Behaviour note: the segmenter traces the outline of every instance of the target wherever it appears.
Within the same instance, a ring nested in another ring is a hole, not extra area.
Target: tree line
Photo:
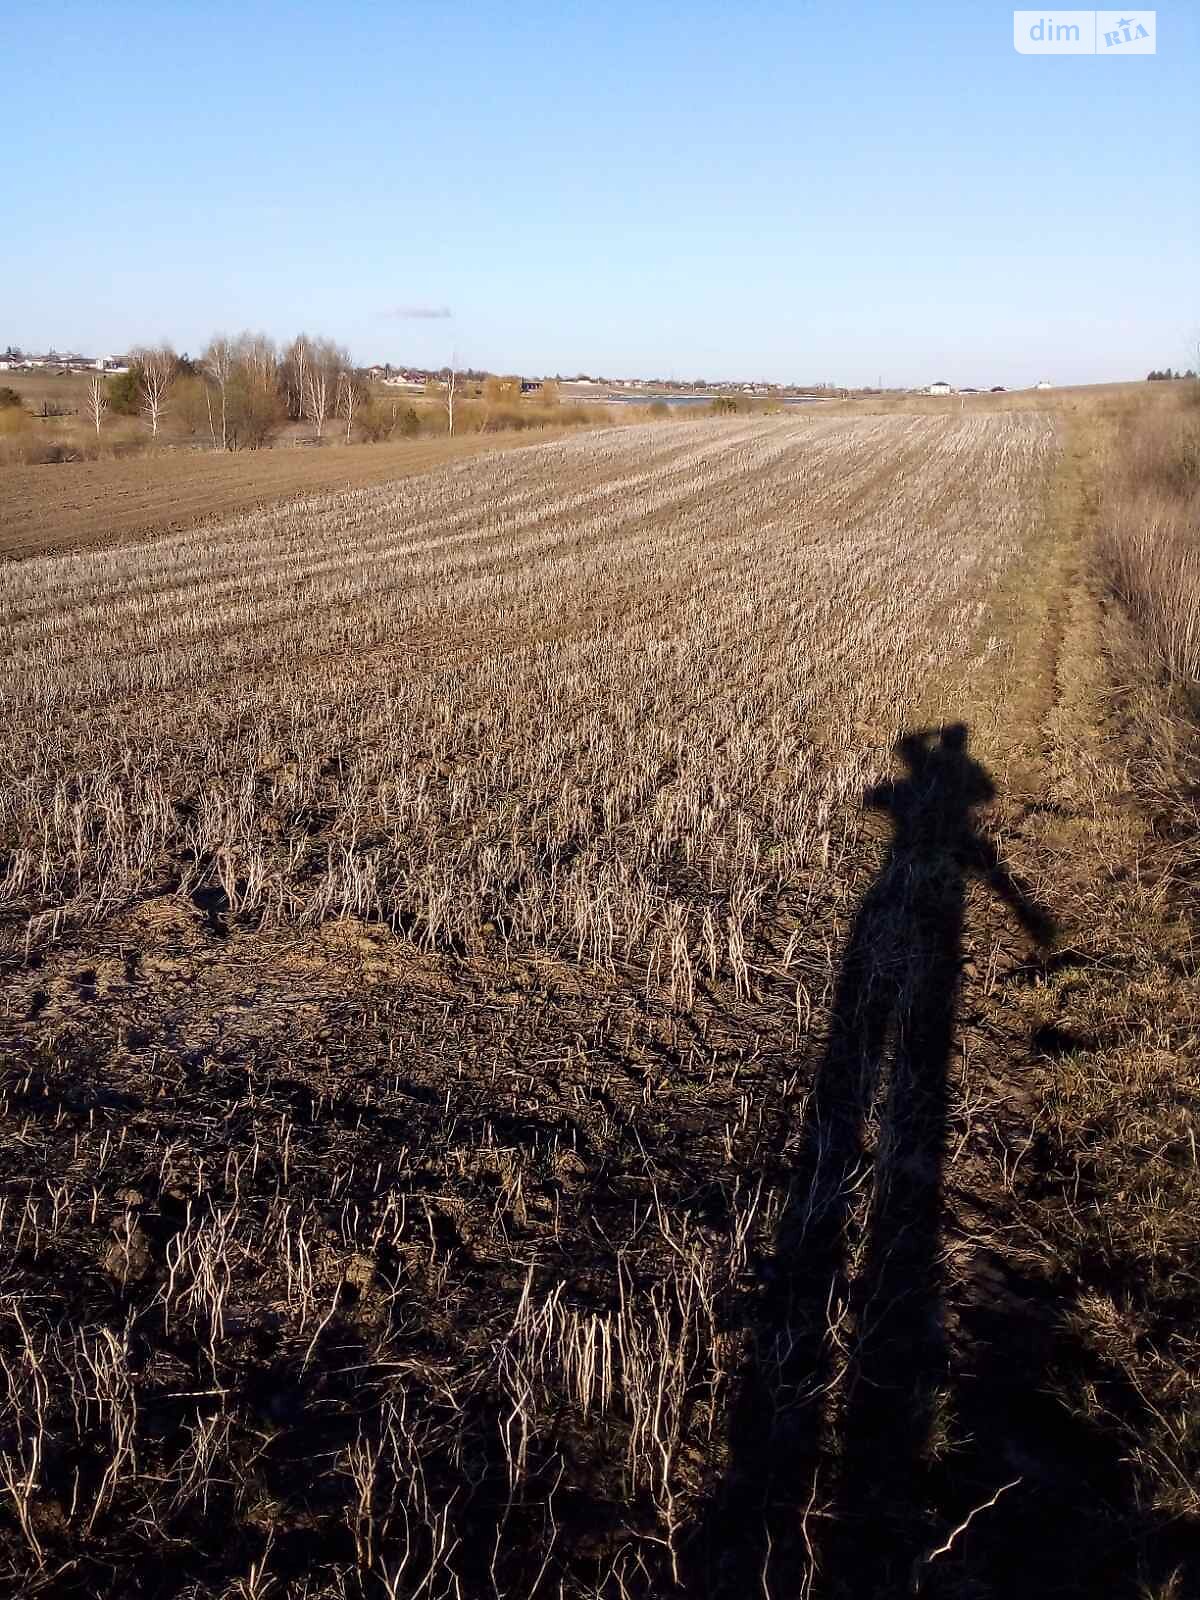
[[[92,375],[84,408],[98,435],[108,412],[143,418],[155,438],[168,414],[192,434],[207,434],[215,447],[228,450],[262,447],[270,443],[285,423],[310,423],[316,440],[343,423],[347,442],[356,426],[366,439],[382,439],[394,432],[415,433],[420,425],[414,411],[375,399],[348,352],[333,340],[300,334],[283,348],[264,334],[243,333],[236,336],[214,335],[198,358],[178,354],[168,343],[134,349],[128,372],[109,377]],[[448,413],[452,432],[454,377],[450,377]]]

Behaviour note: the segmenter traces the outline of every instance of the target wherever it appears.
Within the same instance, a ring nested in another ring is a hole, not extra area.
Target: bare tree
[[[222,450],[228,449],[228,387],[233,374],[235,357],[232,341],[225,334],[218,334],[211,339],[202,359],[202,367],[205,375],[219,391],[220,401],[221,445]]]
[[[86,411],[94,426],[97,436],[100,434],[102,422],[109,405],[106,385],[103,378],[97,374],[90,377],[86,402]]]
[[[270,442],[288,415],[284,392],[287,384],[286,364],[272,339],[261,333],[242,332],[235,339],[220,333],[211,338],[201,360],[209,406],[210,432],[216,445],[217,431],[212,404],[214,389],[219,397],[220,446],[225,450],[256,449]]]
[[[243,332],[231,344],[232,365],[229,382],[228,443],[230,449],[259,448],[270,442],[288,414],[285,392],[285,376],[276,344],[267,335]]]
[[[325,421],[336,404],[340,374],[351,366],[349,354],[330,340],[313,340],[308,346],[306,354],[306,398],[315,429],[315,438],[322,439]]]
[[[243,332],[236,342],[236,356],[239,362],[253,375],[255,382],[262,386],[277,385],[279,376],[279,355],[274,341],[264,333],[254,334]]]
[[[152,436],[157,435],[161,419],[166,409],[170,389],[178,370],[178,357],[170,346],[165,343],[157,347],[142,348],[135,352],[135,360],[139,381],[141,411],[150,425]]]
[[[356,410],[368,397],[366,389],[358,375],[352,368],[347,368],[339,375],[339,411],[346,420],[346,444],[350,443],[353,424]]]
[[[306,414],[309,356],[309,341],[306,334],[302,333],[296,336],[284,354],[283,369],[288,398],[289,408],[296,420],[302,421]]]
[[[450,366],[442,371],[443,384],[440,391],[434,386],[434,393],[439,395],[447,414],[448,428],[448,435],[452,436],[454,429],[454,411],[457,383],[457,353],[455,353]],[[488,413],[485,408],[485,426]]]
[[[306,376],[307,399],[315,430],[315,436],[318,440],[322,438],[325,419],[328,413],[330,400],[330,375],[321,367],[312,366],[308,370]]]

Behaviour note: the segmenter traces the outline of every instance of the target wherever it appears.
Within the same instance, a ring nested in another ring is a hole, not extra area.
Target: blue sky
[[[1193,362],[1199,332],[1200,7],[1178,4],[1158,11],[1158,55],[1131,59],[1021,56],[1012,49],[1012,9],[984,2],[952,5],[533,0],[437,5],[396,0],[204,0],[0,0],[6,139],[0,342],[107,352],[165,336],[195,352],[214,329],[326,333],[349,345],[357,359],[472,364],[502,370],[916,383],[940,376],[964,384],[1107,380]],[[452,317],[411,317],[400,311],[442,308]]]

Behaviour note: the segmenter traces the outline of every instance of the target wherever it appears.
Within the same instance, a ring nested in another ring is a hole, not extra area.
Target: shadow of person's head
[[[989,802],[995,795],[995,788],[984,767],[968,754],[969,732],[965,723],[955,722],[943,726],[909,731],[896,743],[895,753],[909,770],[907,780],[891,786],[899,810],[909,811],[914,808],[942,814],[963,813],[971,807]]]

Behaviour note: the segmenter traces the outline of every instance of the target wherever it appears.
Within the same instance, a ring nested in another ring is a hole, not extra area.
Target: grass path
[[[948,1296],[962,1375],[956,1429],[973,1435],[969,1462],[957,1459],[962,1517],[981,1507],[969,1537],[913,1578],[934,1593],[964,1593],[985,1572],[988,1593],[1087,1594],[1166,1596],[1184,1593],[1200,1571],[1192,1424],[1197,1395],[1197,1350],[1180,1275],[1195,1258],[1195,1145],[1186,1143],[1200,1100],[1193,1045],[1200,1008],[1192,927],[1181,914],[1152,814],[1131,773],[1137,753],[1128,716],[1120,715],[1121,688],[1143,665],[1122,621],[1097,590],[1089,559],[1095,517],[1097,421],[1075,416],[1050,497],[1045,545],[1012,592],[1007,610],[1014,671],[995,704],[979,708],[980,737],[1001,788],[992,821],[1008,862],[1051,909],[1059,928],[1053,949],[1020,959],[998,908],[977,898],[959,1009],[965,1102],[973,1059],[976,1103],[948,1174],[946,1255],[962,1274]]]

